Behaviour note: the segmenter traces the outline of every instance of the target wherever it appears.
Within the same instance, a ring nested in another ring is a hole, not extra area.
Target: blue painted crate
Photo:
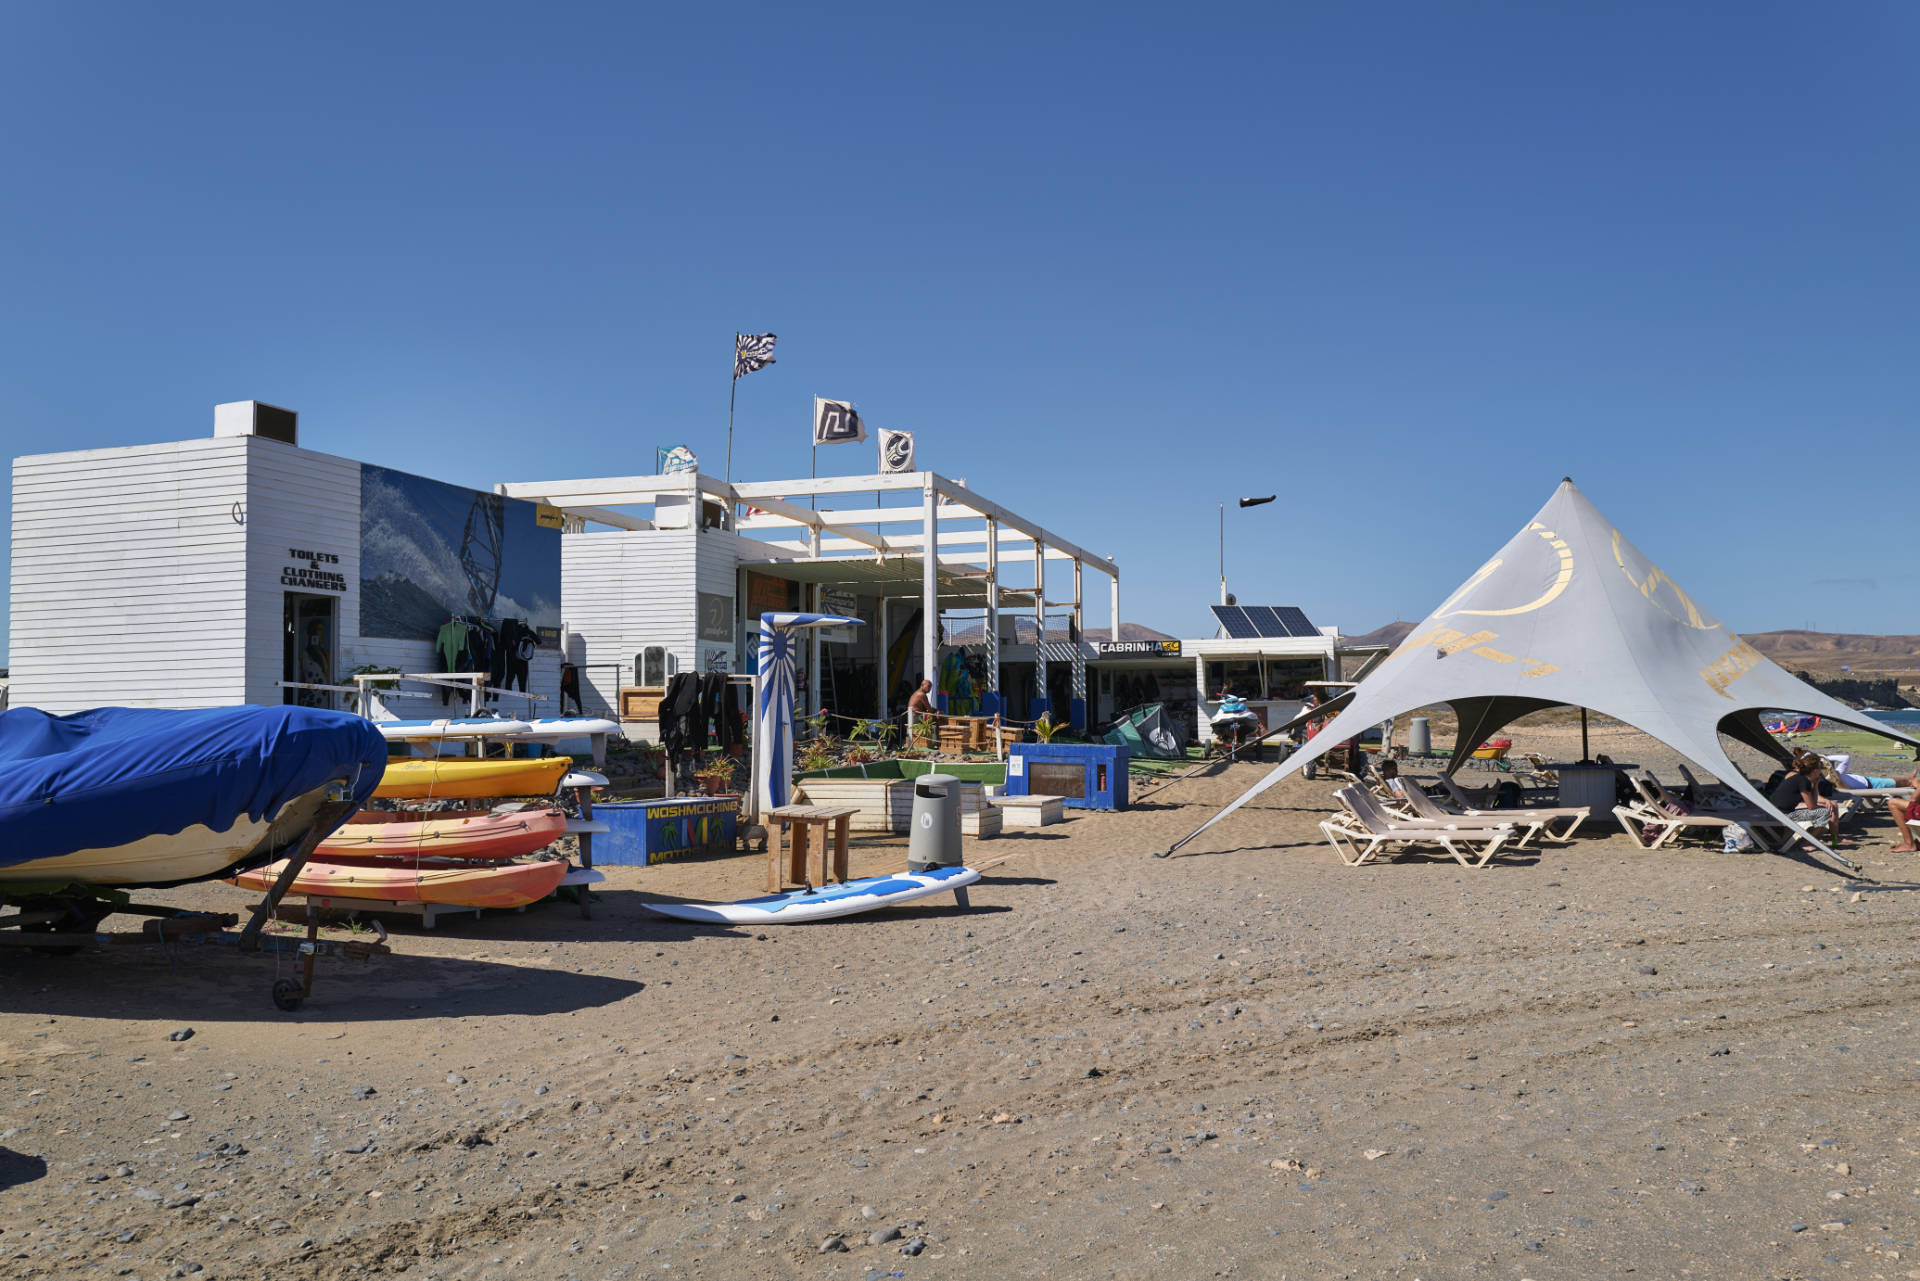
[[[1131,754],[1123,745],[1020,743],[1010,746],[1006,790],[1007,795],[1063,795],[1066,807],[1117,811],[1128,806],[1128,770]]]
[[[593,807],[593,818],[607,824],[609,831],[594,838],[594,866],[644,866],[707,853],[731,853],[735,847],[739,797],[730,795],[717,797],[693,796],[665,798],[656,800],[598,802]]]

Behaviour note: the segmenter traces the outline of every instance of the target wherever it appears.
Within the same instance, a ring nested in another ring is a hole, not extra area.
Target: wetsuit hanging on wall
[[[691,732],[696,713],[699,709],[699,684],[697,675],[682,672],[671,678],[659,707],[660,741],[669,758],[670,772],[669,783],[683,785],[690,781],[691,759]],[[703,749],[705,735],[702,729],[700,745]]]
[[[499,641],[502,675],[498,683],[501,689],[513,689],[516,683],[522,692],[528,691],[529,664],[537,649],[537,633],[516,618],[502,621]]]
[[[570,662],[561,665],[559,690],[560,694],[559,702],[561,714],[565,717],[568,702],[571,698],[575,715],[584,715],[581,699],[579,668]]]
[[[458,666],[466,649],[468,628],[460,618],[453,618],[440,627],[435,638],[435,653],[442,665],[440,671],[449,672],[463,669]],[[444,704],[450,702],[455,691],[444,685],[439,688],[440,702]]]
[[[497,688],[504,687],[509,659],[509,628],[514,625],[512,620],[504,620],[491,638],[491,647],[486,668],[490,684]]]

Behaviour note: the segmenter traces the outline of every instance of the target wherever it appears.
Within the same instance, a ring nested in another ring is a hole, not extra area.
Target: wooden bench
[[[819,847],[821,868],[819,884],[824,885],[830,880],[843,883],[848,879],[848,849],[851,818],[859,807],[791,805],[765,811],[764,818],[771,830],[768,845],[767,891],[776,894],[791,884],[814,885],[809,875],[812,849]],[[787,825],[794,827],[790,846],[786,839]]]
[[[1064,796],[1054,795],[1021,795],[993,798],[990,804],[1000,810],[1005,828],[1038,828],[1063,822],[1065,818]]]

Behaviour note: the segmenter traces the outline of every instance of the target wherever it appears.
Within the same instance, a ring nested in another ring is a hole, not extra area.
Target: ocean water
[[[1920,708],[1899,709],[1901,710],[1879,711],[1869,713],[1873,718],[1887,724],[1905,727],[1920,726]]]

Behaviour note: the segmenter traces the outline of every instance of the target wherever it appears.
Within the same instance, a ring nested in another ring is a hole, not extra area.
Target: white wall
[[[63,713],[104,705],[195,707],[282,702],[284,593],[336,594],[281,582],[291,548],[335,554],[347,590],[338,594],[336,681],[355,665],[371,663],[415,672],[440,669],[430,637],[399,639],[359,637],[360,463],[261,438],[244,436],[25,457],[14,461],[10,704]],[[547,695],[532,714],[557,714],[560,657],[543,648],[529,666],[532,692]],[[438,715],[438,699],[395,701],[395,715]],[[509,695],[503,705],[517,714],[525,706]]]
[[[245,698],[245,565],[248,532],[234,517],[235,504],[245,505],[247,440],[207,439],[150,446],[40,455],[15,459],[13,477],[10,655],[10,706],[35,706],[58,715],[97,706],[198,707],[239,703]]]
[[[692,530],[639,530],[564,534],[562,541],[562,612],[564,629],[578,639],[568,658],[582,665],[582,693],[588,711],[617,707],[619,686],[632,684],[632,658],[646,645],[663,645],[674,654],[682,671],[694,670],[697,660],[696,537]],[[621,673],[609,670],[606,664],[619,664]]]
[[[287,555],[292,548],[339,555],[338,565],[324,567],[339,571],[347,582],[345,593],[311,592],[336,597],[338,648],[335,657],[334,683],[345,683],[345,672],[355,664],[374,661],[400,666],[399,657],[368,657],[357,637],[360,552],[360,464],[259,437],[246,437],[248,481],[248,546],[246,566],[247,628],[245,702],[281,704],[285,692],[275,685],[284,675],[284,593],[312,590],[281,583],[283,567],[304,564]],[[419,662],[431,645],[404,646],[409,662]]]

